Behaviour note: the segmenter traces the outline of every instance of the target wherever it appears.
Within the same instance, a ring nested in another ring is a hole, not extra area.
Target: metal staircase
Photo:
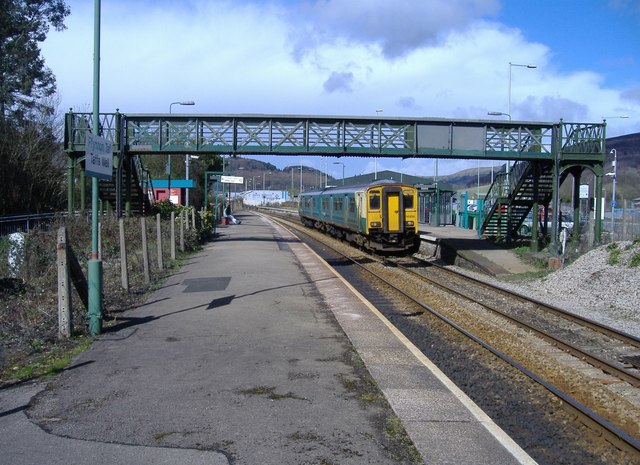
[[[498,240],[513,238],[535,204],[548,206],[552,198],[553,190],[553,163],[537,161],[539,162],[520,161],[516,163],[508,173],[499,173],[486,196],[483,207],[483,221],[481,231],[483,235],[494,237]]]
[[[99,185],[99,196],[103,202],[109,203],[117,213],[118,217],[122,215],[122,210],[124,207],[126,216],[133,215],[145,215],[150,213],[154,202],[153,191],[151,187],[151,179],[148,171],[143,168],[139,156],[132,156],[128,164],[125,159],[116,170],[114,168],[114,177],[110,180],[100,180]],[[122,192],[121,196],[117,192]]]

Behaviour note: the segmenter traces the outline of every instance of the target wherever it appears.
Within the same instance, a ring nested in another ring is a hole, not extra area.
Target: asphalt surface
[[[126,313],[61,375],[49,382],[17,386],[0,391],[0,464],[248,464],[406,464],[411,453],[417,450],[428,464],[476,465],[534,463],[420,353],[310,251],[291,236],[255,214],[239,215],[242,224],[218,228],[218,237],[192,258],[141,306]],[[399,417],[417,449],[410,448],[388,434],[389,426]]]

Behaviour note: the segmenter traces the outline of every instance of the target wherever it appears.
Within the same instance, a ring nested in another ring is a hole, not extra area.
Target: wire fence
[[[621,208],[616,208],[614,212],[605,213],[605,218],[603,221],[603,231],[608,232],[608,242],[617,241],[633,241],[640,238],[640,206],[636,202],[628,201],[623,201]]]

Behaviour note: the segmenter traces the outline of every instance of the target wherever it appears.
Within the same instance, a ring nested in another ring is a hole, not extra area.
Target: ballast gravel
[[[609,244],[598,247],[583,255],[571,263],[565,263],[562,268],[541,278],[524,279],[518,282],[495,279],[486,275],[460,268],[460,271],[499,286],[565,309],[581,316],[618,329],[640,338],[640,241],[632,242],[627,241]]]

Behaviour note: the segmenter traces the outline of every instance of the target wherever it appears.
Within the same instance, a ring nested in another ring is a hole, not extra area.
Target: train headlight
[[[374,221],[370,223],[370,227],[374,228],[378,228],[381,227],[381,222],[377,221]]]
[[[406,221],[405,224],[407,226],[413,227],[414,225],[414,221]]]

